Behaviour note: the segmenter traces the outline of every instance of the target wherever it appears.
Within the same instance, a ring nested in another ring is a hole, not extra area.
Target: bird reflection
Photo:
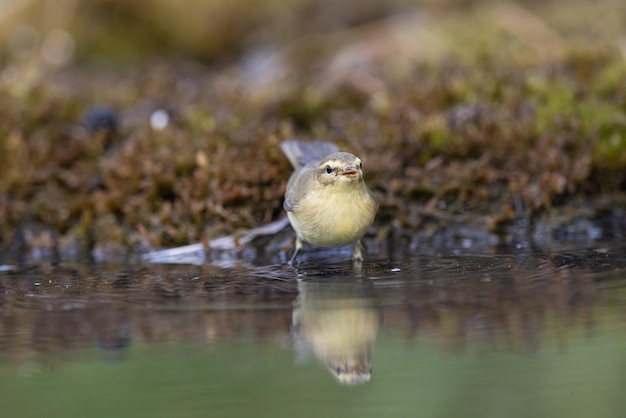
[[[352,385],[364,383],[370,380],[372,371],[371,362],[372,346],[381,323],[381,316],[374,297],[372,283],[368,280],[331,279],[320,281],[301,280],[298,285],[299,294],[294,304],[292,319],[294,340],[299,354],[310,350],[323,362],[331,373],[341,384]]]

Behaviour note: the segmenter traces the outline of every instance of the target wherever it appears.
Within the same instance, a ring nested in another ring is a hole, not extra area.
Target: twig
[[[205,245],[201,243],[197,243],[169,249],[154,251],[144,254],[141,258],[145,261],[153,263],[172,264],[185,264],[200,265],[204,263],[206,259],[206,250],[226,251],[233,250],[238,250],[244,245],[250,242],[255,238],[259,236],[274,235],[287,226],[289,222],[288,218],[283,218],[278,220],[256,228],[250,229],[243,234],[235,234],[215,239],[210,241]]]

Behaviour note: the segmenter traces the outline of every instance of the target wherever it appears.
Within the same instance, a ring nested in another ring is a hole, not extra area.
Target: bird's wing
[[[296,140],[289,140],[281,142],[280,146],[294,168],[295,169],[300,168],[309,163],[317,163],[327,156],[339,151],[339,147],[335,143],[320,140],[309,142],[304,142]]]

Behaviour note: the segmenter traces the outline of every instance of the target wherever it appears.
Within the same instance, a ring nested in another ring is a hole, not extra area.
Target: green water
[[[290,350],[275,343],[259,345],[247,337],[231,344],[220,344],[210,347],[200,344],[169,343],[153,346],[139,344],[130,347],[122,362],[106,362],[91,350],[74,353],[78,360],[63,365],[43,366],[25,376],[17,376],[5,366],[0,373],[0,389],[4,416],[35,417],[51,416],[76,417],[187,417],[210,416],[233,417],[258,416],[286,417],[385,416],[470,417],[621,417],[626,406],[623,394],[626,387],[626,339],[623,334],[611,335],[608,331],[599,336],[574,338],[564,350],[550,345],[531,355],[503,353],[457,355],[442,353],[421,338],[409,344],[402,338],[384,334],[378,339],[373,359],[374,369],[372,382],[361,386],[347,387],[337,385],[325,371],[313,362],[297,365]]]

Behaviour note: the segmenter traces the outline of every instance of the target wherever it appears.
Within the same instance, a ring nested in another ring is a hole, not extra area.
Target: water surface
[[[278,264],[266,266],[235,263],[233,267],[137,264],[121,266],[38,265],[0,272],[0,404],[6,417],[199,417],[287,416],[432,417],[621,417],[625,409],[626,369],[626,248],[618,242],[592,248],[545,250],[430,250],[395,258],[370,256],[361,266],[345,260],[345,253],[315,253],[306,258],[294,269]]]

